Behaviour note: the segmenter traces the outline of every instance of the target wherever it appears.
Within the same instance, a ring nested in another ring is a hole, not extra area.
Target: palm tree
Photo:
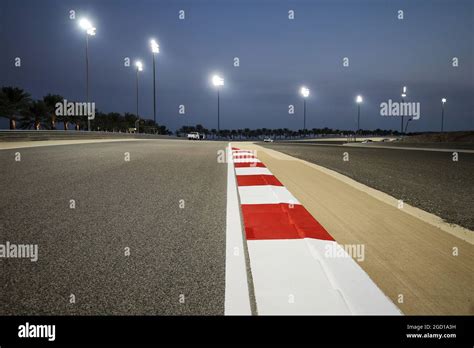
[[[36,130],[39,130],[42,123],[48,119],[47,114],[48,116],[48,109],[46,105],[41,99],[37,101],[33,101],[30,106],[28,114],[24,115],[20,120],[20,127],[23,129],[28,129],[32,128]]]
[[[0,114],[4,117],[8,117],[10,121],[10,129],[15,131],[16,127],[16,117],[27,115],[29,107],[31,100],[30,95],[23,90],[19,88],[15,87],[2,87],[0,95]]]
[[[213,139],[215,139],[216,133],[217,132],[216,129],[211,129],[210,132],[212,136]]]
[[[250,130],[249,128],[245,128],[244,131],[245,138],[248,139],[250,135]]]
[[[50,120],[50,126],[52,130],[56,130],[56,104],[58,103],[62,103],[64,99],[62,96],[49,94],[45,96],[44,95],[43,100],[46,106],[51,117]],[[64,129],[67,130],[67,124],[68,122],[66,117],[63,118],[64,125]]]
[[[276,128],[276,133],[280,140],[282,139],[283,132],[284,132],[282,128],[278,128],[277,130]]]
[[[104,128],[108,130],[112,129],[114,132],[120,122],[120,120],[122,117],[119,113],[113,112],[111,112],[106,115],[105,119],[107,122],[105,127]],[[98,118],[96,113],[96,117],[94,120],[100,121],[100,113]],[[157,127],[157,125],[154,126]]]

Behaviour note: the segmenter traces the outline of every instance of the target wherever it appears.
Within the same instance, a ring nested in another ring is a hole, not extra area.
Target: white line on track
[[[418,151],[441,152],[446,152],[453,153],[451,152],[468,153],[474,153],[474,150],[466,149],[456,149],[438,148],[434,148],[412,147],[405,147],[399,146],[401,147],[391,146],[364,145],[352,144],[348,144],[346,145],[341,145],[346,147],[367,148],[385,149],[396,150]]]
[[[251,315],[251,311],[245,258],[241,220],[240,213],[240,206],[237,193],[237,187],[232,156],[227,156],[228,160],[227,177],[227,198],[226,221],[226,247],[225,292],[225,315]],[[231,144],[229,144],[227,151],[231,151]]]

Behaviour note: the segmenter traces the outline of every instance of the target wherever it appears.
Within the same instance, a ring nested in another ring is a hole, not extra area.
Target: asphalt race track
[[[344,182],[284,154],[300,158],[337,171],[358,181],[470,229],[474,227],[471,201],[473,196],[474,154],[459,151],[459,161],[453,162],[449,152],[330,146],[265,144],[266,148],[246,143],[231,142],[238,149],[230,163],[220,160],[229,142],[174,140],[129,140],[117,141],[98,140],[94,143],[40,142],[4,146],[0,153],[2,192],[0,203],[0,249],[8,243],[38,245],[38,261],[0,255],[0,315],[181,315],[353,313],[462,314],[472,313],[472,244],[456,237],[353,188]],[[323,247],[334,245],[362,245],[367,248],[367,258],[359,264],[326,258]],[[314,232],[320,223],[331,237],[305,239],[301,231]],[[375,305],[361,296],[371,288],[387,306]],[[282,205],[303,202],[296,214],[278,210]],[[259,149],[252,161],[262,161],[258,167],[247,163],[246,149]],[[358,278],[365,288],[349,285],[348,275]],[[395,302],[399,293],[411,295],[402,305]],[[285,226],[299,238],[280,236]],[[341,286],[326,284],[328,271]],[[349,306],[342,305],[335,292],[342,293]],[[325,260],[325,272],[316,273],[322,267],[318,260]],[[233,189],[240,199],[228,200]],[[426,269],[432,270],[436,276],[426,276]],[[459,250],[459,256],[452,254],[453,246]],[[345,152],[350,156],[348,161],[342,160]],[[231,180],[235,166],[236,183]],[[321,301],[322,292],[327,300]]]
[[[39,254],[37,263],[26,259],[2,259],[0,275],[0,315],[53,314],[69,315],[138,314],[166,315],[175,314],[198,314],[209,315],[224,314],[226,193],[227,165],[217,163],[217,151],[225,148],[226,143],[208,142],[195,143],[184,141],[145,140],[137,141],[39,147],[0,151],[0,176],[2,184],[0,207],[0,228],[2,242],[38,244]],[[21,162],[14,162],[15,152],[21,152]],[[130,152],[130,162],[125,161],[125,152]],[[75,209],[70,208],[70,199],[75,200]],[[71,304],[71,293],[75,298],[75,303]]]

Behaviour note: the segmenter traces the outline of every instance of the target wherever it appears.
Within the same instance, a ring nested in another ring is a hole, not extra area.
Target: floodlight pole
[[[402,96],[402,104],[400,108],[402,113],[401,118],[401,135],[403,135],[404,117],[403,113],[404,107],[404,99]]]
[[[88,47],[88,39],[89,35],[86,30],[86,102],[89,102],[89,66]],[[91,130],[90,121],[89,117],[88,116],[87,123],[87,130],[89,131]]]
[[[153,53],[153,107],[154,121],[156,127],[156,84],[155,65],[155,53]]]
[[[443,134],[444,130],[444,104],[442,101],[442,113],[441,117],[442,115],[441,120],[441,131]]]
[[[358,114],[357,129],[357,133],[359,132],[360,128],[360,103],[358,103]]]
[[[409,118],[407,121],[406,125],[405,126],[405,132],[404,130],[405,134],[407,133],[407,129],[410,121],[412,121],[412,118]]]
[[[139,113],[139,94],[138,77],[139,69],[137,66],[136,71],[136,112],[138,124],[137,129],[137,133],[139,133],[139,120],[140,122]]]
[[[306,98],[302,99],[304,100],[304,121],[303,134],[305,137],[306,127]]]
[[[217,87],[217,113],[218,119],[217,117],[218,125],[217,127],[218,133],[219,136],[220,128],[220,98],[219,87]]]

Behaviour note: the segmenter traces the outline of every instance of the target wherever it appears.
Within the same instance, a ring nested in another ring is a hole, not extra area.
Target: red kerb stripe
[[[272,175],[237,175],[237,182],[238,186],[259,186],[264,185],[283,186],[279,180],[274,176]]]
[[[293,205],[291,209],[289,204],[241,204],[247,240],[289,239],[312,238],[331,241],[335,239],[320,225],[302,205]]]
[[[250,167],[267,167],[261,162],[247,162],[243,163],[234,163],[235,168]]]

